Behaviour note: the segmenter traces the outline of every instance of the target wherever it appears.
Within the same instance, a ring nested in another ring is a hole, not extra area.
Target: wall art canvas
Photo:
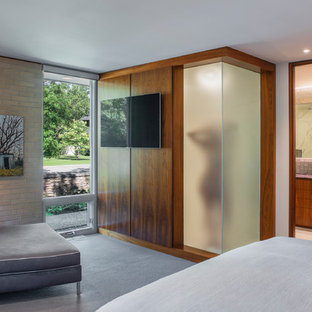
[[[19,116],[4,115],[0,115],[0,177],[15,176],[23,176],[23,167],[24,145],[24,122],[23,117]]]

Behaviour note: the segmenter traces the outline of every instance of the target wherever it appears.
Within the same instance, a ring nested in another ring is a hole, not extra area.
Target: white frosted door
[[[259,240],[260,232],[260,74],[249,70],[223,63],[223,245],[222,252]]]
[[[222,83],[221,79],[222,67],[221,63],[217,63],[184,69],[184,243],[185,245],[213,252],[221,252],[221,236],[222,232],[221,225],[222,220],[221,209],[221,180],[222,176],[221,172],[222,158],[221,152],[222,148],[221,134],[222,126]]]

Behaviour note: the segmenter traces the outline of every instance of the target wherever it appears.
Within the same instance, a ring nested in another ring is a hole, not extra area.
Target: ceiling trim
[[[272,72],[275,71],[275,64],[266,61],[261,59],[229,47],[220,48],[204,51],[186,55],[171,58],[163,60],[125,68],[107,72],[102,73],[100,76],[100,80],[131,74],[144,71],[152,70],[157,68],[161,68],[169,66],[180,66],[198,62],[211,59],[216,59],[222,57],[226,57],[233,58],[240,61],[253,65],[263,70]]]
[[[43,65],[43,71],[52,73],[65,75],[77,77],[86,79],[95,80],[99,80],[100,76],[98,74],[94,74],[94,73],[77,70],[61,67],[49,65]]]

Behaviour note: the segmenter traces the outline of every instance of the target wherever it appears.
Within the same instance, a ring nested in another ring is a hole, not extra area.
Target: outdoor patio
[[[90,173],[90,164],[79,164],[77,165],[44,166],[44,197],[52,197],[88,193],[90,186],[89,187]],[[89,217],[87,207],[85,210],[73,211],[71,210],[67,211],[50,211],[46,216],[46,221],[54,230],[61,231],[71,230],[87,226]],[[63,206],[55,206],[57,210],[62,210],[58,208]]]
[[[53,229],[57,231],[64,230],[71,230],[87,226],[88,216],[88,211],[86,210],[84,211],[75,212],[60,214],[58,215],[46,216],[46,221]]]

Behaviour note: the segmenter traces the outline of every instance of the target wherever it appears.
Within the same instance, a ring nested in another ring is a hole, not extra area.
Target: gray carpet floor
[[[163,277],[181,270],[194,264],[188,261],[138,246],[99,234],[83,236],[69,239],[81,252],[83,271],[83,278],[81,286],[82,292],[80,297],[76,297],[76,284],[71,284],[49,287],[43,289],[14,293],[0,294],[0,312],[36,312],[40,311],[67,312],[81,311],[82,312],[93,312],[104,304],[121,295],[129,292],[150,283]]]

